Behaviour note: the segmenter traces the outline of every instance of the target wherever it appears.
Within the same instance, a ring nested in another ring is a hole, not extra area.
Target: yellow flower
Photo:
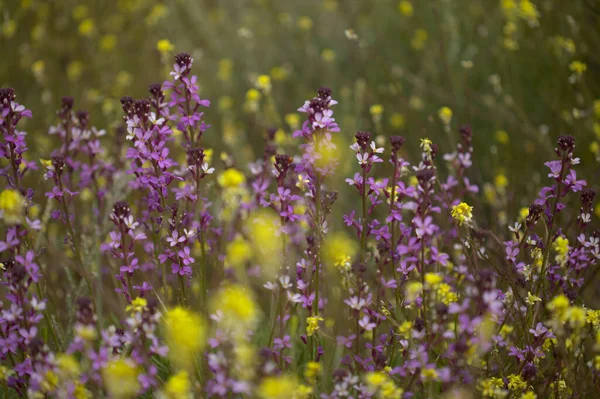
[[[398,328],[398,332],[401,336],[406,338],[410,335],[411,331],[412,331],[413,323],[407,320],[402,323]]]
[[[422,293],[423,287],[421,283],[416,281],[412,281],[406,284],[406,299],[410,302],[412,302]]]
[[[155,25],[162,19],[166,16],[168,12],[168,7],[164,4],[157,4],[152,7],[152,8],[145,20],[148,25],[153,26]]]
[[[165,397],[169,399],[178,399],[191,397],[191,385],[188,372],[183,370],[171,376],[164,386],[162,392]]]
[[[379,398],[388,399],[394,399],[402,397],[403,390],[395,385],[394,381],[386,374],[380,371],[374,371],[366,374],[364,378],[369,392],[373,393],[377,393]]]
[[[312,384],[314,384],[318,375],[320,374],[322,370],[321,363],[311,361],[307,363],[306,368],[304,374],[306,379]]]
[[[71,61],[67,66],[67,78],[72,81],[74,81],[78,80],[81,76],[83,68],[83,64],[81,62],[77,61]]]
[[[384,110],[384,107],[380,104],[375,104],[370,107],[370,112],[372,116],[375,121],[379,121]]]
[[[439,283],[443,281],[443,279],[441,275],[437,273],[426,273],[424,277],[425,282],[430,286],[435,286],[439,284]]]
[[[54,371],[50,370],[43,375],[43,379],[40,383],[40,387],[42,391],[48,393],[55,390],[58,386],[59,382],[59,377]]]
[[[221,311],[223,315],[223,322],[231,328],[244,329],[252,326],[258,321],[259,309],[253,298],[251,290],[240,285],[228,285],[220,290],[214,297],[212,306],[215,311]]]
[[[298,386],[298,382],[293,376],[285,375],[268,377],[267,377],[262,380],[258,388],[258,396],[264,399],[289,399],[296,390]]]
[[[421,28],[416,30],[412,39],[411,40],[411,46],[416,50],[421,50],[423,49],[428,38],[428,32]]]
[[[423,150],[425,153],[430,154],[432,150],[432,147],[431,147],[433,143],[430,139],[426,138],[422,139],[420,139],[420,146]]]
[[[88,37],[92,35],[95,31],[95,22],[92,18],[88,18],[86,19],[85,19],[79,24],[78,29],[80,35],[83,36]]]
[[[69,378],[77,377],[80,373],[80,369],[79,364],[73,356],[64,354],[59,354],[56,358],[56,363],[61,376]]]
[[[311,29],[313,25],[313,22],[311,18],[307,16],[303,16],[299,18],[297,22],[297,26],[301,29],[306,31]]]
[[[243,184],[246,180],[244,174],[240,171],[233,168],[229,168],[219,175],[217,179],[219,185],[224,188],[234,188],[238,187]]]
[[[404,115],[400,113],[393,113],[390,118],[390,124],[393,128],[398,129],[402,129],[405,127],[406,123]]]
[[[0,218],[4,220],[7,225],[12,225],[22,223],[25,212],[26,202],[20,192],[14,189],[5,189],[0,194]]]
[[[503,191],[508,185],[508,180],[506,176],[502,173],[499,173],[499,174],[495,176],[494,183],[496,187],[499,191]]]
[[[600,310],[598,310],[588,309],[586,315],[586,323],[590,324],[594,327],[597,327],[600,323]]]
[[[189,310],[179,307],[175,307],[167,312],[166,316],[163,322],[165,329],[165,341],[169,349],[168,355],[170,360],[178,367],[188,370],[193,369],[195,362],[195,354],[204,347],[206,337],[205,324],[199,315]]]
[[[570,304],[569,300],[564,294],[560,294],[552,299],[547,305],[548,310],[552,312],[553,314],[557,315],[561,315],[566,311]]]
[[[439,376],[438,372],[433,368],[426,368],[421,370],[421,378],[424,382],[427,381],[434,381],[438,380]]]
[[[401,14],[407,17],[411,17],[414,13],[414,11],[413,6],[411,2],[406,0],[399,1],[398,8]]]
[[[567,255],[569,251],[569,243],[568,239],[562,236],[558,236],[552,245],[553,249],[555,250],[557,254],[556,256],[556,260],[561,263],[565,260]]]
[[[323,321],[325,320],[321,317],[317,316],[312,316],[314,317],[307,317],[306,321],[307,325],[306,330],[307,328],[307,336],[310,336],[309,337],[313,335],[318,331],[319,331],[319,321]]]
[[[136,297],[131,303],[131,304],[126,307],[126,311],[128,312],[137,313],[141,312],[145,309],[147,305],[147,301],[146,299],[141,297]]]
[[[324,263],[329,266],[334,266],[339,269],[343,269],[347,263],[351,262],[352,258],[357,254],[357,247],[356,242],[343,233],[339,232],[335,232],[324,242],[323,251],[323,255]]]
[[[527,388],[527,384],[522,378],[520,375],[512,374],[508,376],[508,388],[512,391],[521,391]]]
[[[294,113],[289,113],[291,114],[286,114],[284,118],[285,122],[289,125],[291,129],[295,129],[299,127],[300,121],[300,117],[298,114]]]
[[[444,106],[438,110],[438,116],[445,126],[446,125],[450,125],[453,114],[452,110],[448,107]]]
[[[138,377],[141,371],[135,363],[129,359],[119,359],[109,363],[102,370],[102,377],[106,388],[111,398],[123,399],[135,397],[140,389],[140,384],[138,380]]]
[[[535,304],[537,302],[541,302],[542,299],[539,297],[535,295],[531,294],[531,292],[528,292],[526,300],[525,300],[527,304],[531,306]]]
[[[582,76],[583,74],[587,69],[587,65],[584,63],[580,61],[574,61],[569,64],[569,68],[574,74],[578,76]]]
[[[252,246],[241,236],[237,236],[234,240],[228,243],[226,251],[226,260],[227,264],[237,268],[244,266],[252,257],[253,253]]]
[[[323,49],[321,53],[321,58],[325,61],[330,63],[336,60],[336,53],[334,50],[327,48],[325,49]]]
[[[100,40],[100,49],[105,52],[109,52],[113,51],[117,43],[117,38],[115,35],[109,34],[108,35],[104,35]]]
[[[579,328],[584,326],[586,322],[586,312],[584,308],[576,306],[572,306],[567,309],[566,313],[566,317],[569,323],[572,328]]]
[[[473,207],[462,201],[461,203],[452,207],[451,214],[452,217],[459,222],[459,225],[463,225],[464,222],[469,223],[472,219],[472,213]]]
[[[92,397],[92,393],[87,389],[86,389],[85,385],[77,381],[77,382],[74,383],[73,395],[75,399],[91,399]]]
[[[498,130],[495,134],[496,141],[500,144],[505,145],[509,143],[509,137],[508,133],[504,130]]]
[[[158,40],[156,47],[159,52],[163,55],[170,54],[174,49],[174,45],[167,39],[160,39],[162,40]]]
[[[528,391],[528,392],[522,395],[521,395],[520,399],[537,399],[537,395],[532,391]]]
[[[16,22],[12,19],[7,19],[9,20],[4,21],[2,25],[2,34],[7,38],[11,38],[15,34],[17,27],[17,26]]]
[[[535,5],[529,0],[521,0],[519,6],[519,17],[524,20],[528,22],[530,26],[537,26],[538,22],[539,14]]]
[[[258,89],[268,94],[271,90],[271,79],[269,75],[259,75],[257,79],[255,85]]]

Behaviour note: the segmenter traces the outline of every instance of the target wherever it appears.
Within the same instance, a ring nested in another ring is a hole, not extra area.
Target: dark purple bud
[[[406,140],[403,136],[395,135],[390,137],[390,142],[392,147],[392,151],[393,153],[397,153],[405,142]]]
[[[583,189],[581,193],[581,197],[582,207],[585,209],[591,209],[595,196],[595,191],[592,189]]]
[[[202,165],[203,162],[205,157],[204,149],[202,148],[190,148],[187,152],[187,157],[188,165],[192,166],[193,165],[198,166]]]
[[[123,109],[126,115],[130,115],[133,111],[133,109],[134,99],[129,96],[125,96],[120,99],[120,101]]]
[[[317,90],[318,97],[325,100],[329,100],[330,99],[332,94],[332,90],[329,87],[323,86]]]
[[[275,162],[274,164],[276,169],[279,173],[278,180],[283,180],[285,177],[293,160],[291,159],[293,158],[288,155],[284,154],[279,154],[275,156]]]
[[[189,53],[180,53],[176,55],[175,56],[175,63],[181,67],[186,67],[186,70],[189,70],[193,62],[193,59]]]
[[[54,172],[59,176],[60,176],[64,168],[65,164],[65,160],[63,156],[59,155],[52,157],[52,165],[54,169]]]
[[[84,110],[79,110],[81,111],[77,111],[76,116],[79,122],[80,126],[85,127],[88,125],[89,121],[89,114],[88,112]]]
[[[1,88],[0,91],[0,104],[5,105],[9,105],[11,101],[14,101],[16,97],[13,88]]]
[[[367,149],[369,145],[369,142],[371,138],[371,134],[368,132],[364,131],[360,131],[356,133],[355,137],[356,141],[363,151]]]
[[[122,220],[130,215],[131,210],[127,202],[123,201],[117,201],[113,206],[113,211],[110,218],[116,221]]]
[[[568,153],[572,153],[575,146],[575,141],[573,136],[567,135],[563,135],[565,136],[560,136],[558,139],[557,145],[559,149]]]

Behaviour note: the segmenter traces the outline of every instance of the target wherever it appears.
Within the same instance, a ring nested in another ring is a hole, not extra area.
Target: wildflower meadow
[[[600,5],[598,1],[479,0],[167,1],[132,0],[82,1],[0,0],[0,297],[0,391],[3,398],[169,398],[349,399],[600,398],[600,204],[595,195],[600,186]]]

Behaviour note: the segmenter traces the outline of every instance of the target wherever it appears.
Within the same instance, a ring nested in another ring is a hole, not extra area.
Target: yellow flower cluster
[[[452,207],[451,214],[452,217],[459,222],[459,225],[464,225],[462,224],[471,222],[473,216],[472,213],[473,207],[462,201],[461,203]]]
[[[307,317],[306,321],[307,325],[306,329],[307,331],[307,336],[312,336],[317,332],[319,331],[319,322],[325,320],[321,317],[317,316],[313,316],[311,317]]]
[[[0,194],[0,217],[9,225],[19,224],[23,221],[26,204],[26,202],[22,195],[16,189],[4,189]]]
[[[370,392],[377,394],[379,398],[386,399],[393,399],[402,397],[403,391],[402,389],[396,386],[394,382],[390,376],[384,373],[379,371],[374,371],[376,372],[371,372],[365,375],[365,382]]]
[[[102,369],[102,377],[106,388],[111,398],[122,399],[132,398],[136,396],[141,387],[138,378],[141,371],[135,363],[129,359],[120,359],[107,363],[109,364]]]
[[[239,331],[252,327],[258,320],[259,310],[253,298],[251,290],[240,285],[228,285],[220,290],[213,299],[212,305],[214,310],[222,312],[223,316],[222,324],[234,330]]]
[[[206,329],[205,324],[199,315],[187,309],[180,307],[175,307],[167,312],[163,322],[165,330],[165,341],[169,349],[168,357],[179,368],[192,371],[195,364],[195,355],[204,347],[206,340]]]

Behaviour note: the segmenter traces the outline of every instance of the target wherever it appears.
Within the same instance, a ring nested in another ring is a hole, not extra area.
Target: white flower
[[[357,153],[360,151],[360,147],[358,143],[354,143],[348,148],[350,148]]]
[[[164,123],[165,119],[163,118],[162,117],[157,119],[156,113],[155,112],[151,112],[149,118],[149,120],[152,124],[161,126]]]
[[[513,233],[517,233],[521,228],[522,227],[521,223],[517,222],[515,222],[513,226],[509,226],[509,230],[513,232]]]
[[[292,285],[290,282],[290,277],[288,276],[280,276],[279,278],[282,288],[286,289],[286,290],[292,287]]]
[[[193,237],[196,233],[193,229],[188,230],[184,228],[184,233],[187,238],[189,238]]]
[[[364,153],[364,154],[357,153],[356,156],[360,165],[364,165],[368,163],[369,155],[368,153]]]
[[[274,291],[278,288],[277,287],[276,283],[269,281],[262,286],[265,288],[271,291]]]
[[[378,153],[379,154],[384,152],[384,148],[380,148],[376,147],[376,145],[375,141],[372,141],[370,145],[371,148],[374,153]]]
[[[124,222],[127,227],[131,230],[134,230],[138,225],[139,227],[139,223],[134,221],[133,217],[130,215],[125,218],[124,217]]]
[[[215,169],[214,167],[209,167],[209,164],[206,162],[204,162],[202,166],[202,170],[204,174],[210,174],[214,173]]]

